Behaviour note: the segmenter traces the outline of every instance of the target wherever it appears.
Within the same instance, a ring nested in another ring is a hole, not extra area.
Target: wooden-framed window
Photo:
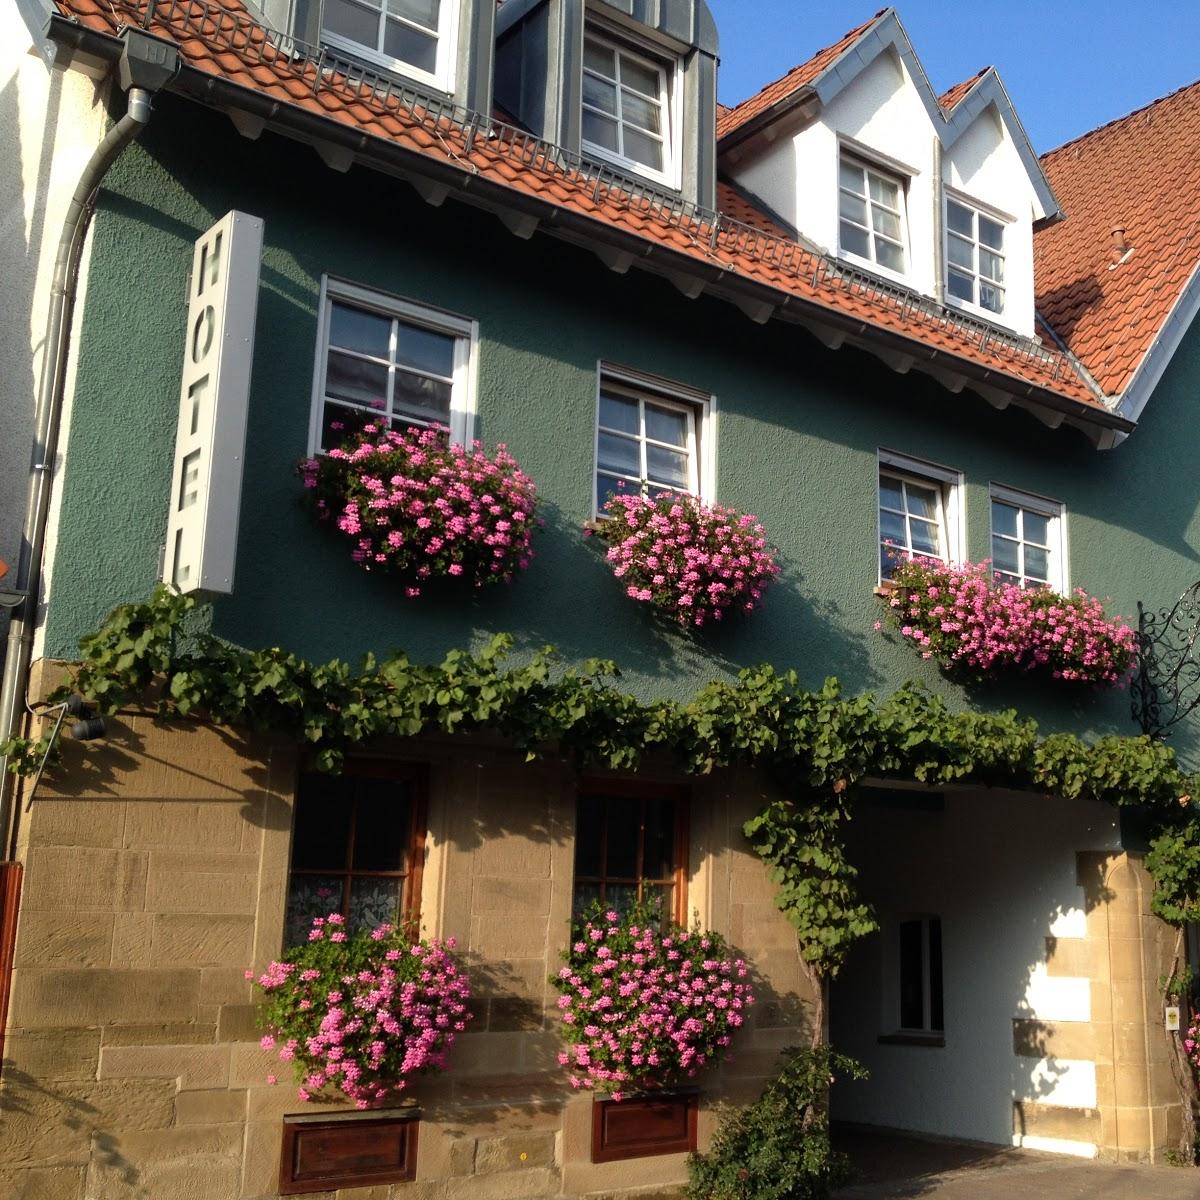
[[[687,878],[688,797],[686,788],[622,781],[588,781],[578,789],[574,887],[574,912],[581,913],[596,899],[619,910],[639,901],[659,907],[664,919],[686,924],[687,910],[686,884]]]
[[[294,818],[291,866],[287,901],[285,945],[296,945],[306,940],[313,917],[341,912],[351,932],[416,918],[419,910],[426,823],[426,773],[418,767],[360,762],[349,764],[342,775],[304,774],[299,781]]]
[[[438,424],[448,428],[452,442],[467,443],[473,433],[474,385],[478,347],[478,328],[472,320],[326,276],[322,284],[309,439],[309,454],[317,454],[339,444],[348,433],[368,421],[381,418],[394,429]]]

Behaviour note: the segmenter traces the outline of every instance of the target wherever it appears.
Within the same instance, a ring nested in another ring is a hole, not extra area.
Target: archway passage
[[[891,787],[862,789],[848,835],[848,853],[860,870],[862,895],[876,907],[881,929],[855,946],[831,993],[831,1036],[836,1046],[868,1066],[870,1080],[842,1084],[834,1096],[834,1118],[842,1122],[1083,1157],[1127,1161],[1161,1161],[1179,1142],[1183,1106],[1171,1069],[1171,1042],[1164,1028],[1158,979],[1170,973],[1180,942],[1177,932],[1150,914],[1151,883],[1136,853],[1123,844],[1119,814],[1106,804],[976,788],[936,791]]]

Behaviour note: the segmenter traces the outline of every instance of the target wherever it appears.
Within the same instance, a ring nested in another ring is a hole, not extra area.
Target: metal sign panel
[[[163,579],[186,593],[231,594],[233,587],[263,232],[263,220],[232,210],[196,242],[190,284],[185,348]]]

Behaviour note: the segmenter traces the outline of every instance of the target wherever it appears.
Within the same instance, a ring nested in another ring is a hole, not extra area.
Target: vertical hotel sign
[[[262,219],[232,210],[196,242],[190,283],[185,348],[163,577],[185,593],[231,594],[233,586],[263,231]]]

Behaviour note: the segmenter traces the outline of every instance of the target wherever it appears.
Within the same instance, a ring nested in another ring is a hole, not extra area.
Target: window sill
[[[897,1033],[879,1035],[877,1039],[878,1044],[885,1045],[899,1045],[916,1046],[928,1048],[945,1048],[945,1037],[943,1033],[895,1032]]]
[[[604,152],[590,143],[582,145],[581,156],[585,161],[593,164],[601,169],[609,171],[635,185],[648,186],[671,197],[678,196],[682,190],[682,184],[677,172],[670,174],[657,172],[650,168],[643,168],[633,160],[621,158]]]
[[[336,57],[352,63],[359,62],[370,68],[384,72],[398,82],[434,99],[443,100],[454,96],[454,79],[448,74],[431,73],[338,35],[321,30],[321,44]]]

